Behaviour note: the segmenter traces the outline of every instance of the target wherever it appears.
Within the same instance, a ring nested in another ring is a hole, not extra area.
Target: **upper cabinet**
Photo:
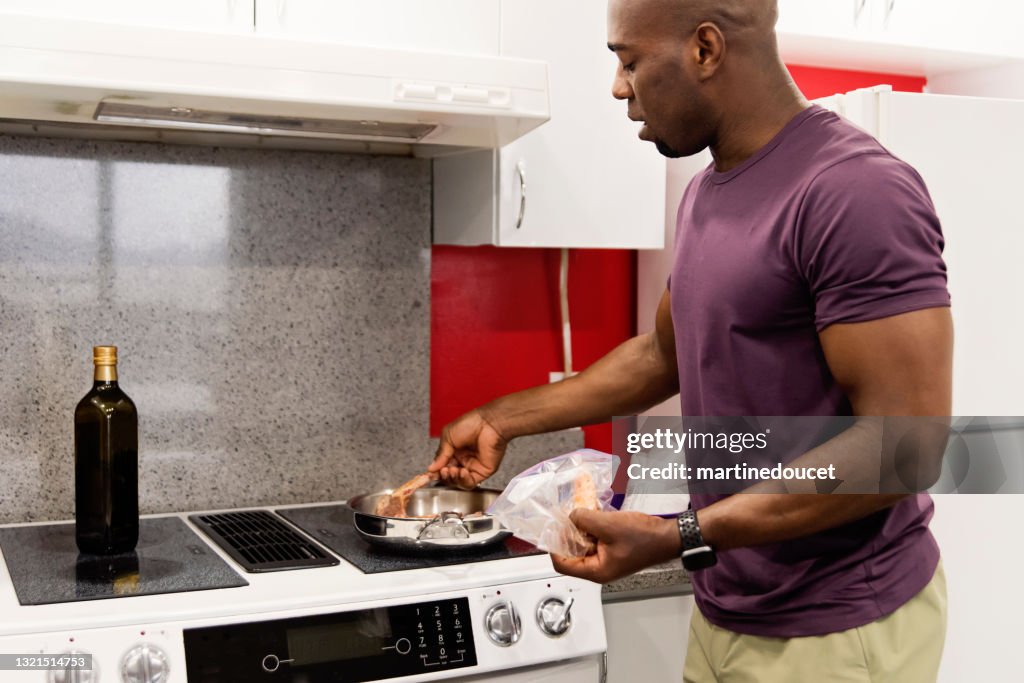
[[[884,0],[876,26],[887,41],[913,46],[938,47],[965,52],[1024,57],[1024,45],[1020,38],[1020,30],[1024,23],[1024,4],[1005,0]]]
[[[777,27],[783,59],[792,63],[914,74],[925,76],[989,66],[1024,56],[1024,44],[1019,38],[1019,27],[1024,24],[1024,4],[999,0],[779,0],[779,22]]]
[[[220,32],[252,32],[254,19],[254,0],[175,0],[171,2],[148,2],[136,0],[105,0],[101,2],[83,2],[79,0],[2,0],[2,11],[40,16],[177,29]]]
[[[544,60],[549,65],[550,121],[502,149],[439,158],[434,160],[434,241],[439,244],[598,248],[662,248],[667,165],[652,145],[638,140],[638,124],[627,119],[626,104],[611,97],[611,87],[618,59],[607,49],[606,11],[604,2],[569,3],[546,0],[507,0],[501,4],[501,55]]]
[[[868,26],[872,0],[779,0],[779,21],[777,27],[780,32],[829,35],[854,35],[855,32]]]
[[[257,32],[269,35],[381,47],[469,54],[498,55],[500,0],[256,0],[255,20]]]

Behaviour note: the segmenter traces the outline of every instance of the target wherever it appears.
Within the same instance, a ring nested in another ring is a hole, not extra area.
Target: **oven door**
[[[503,683],[606,683],[607,674],[606,654],[602,654],[529,667],[525,667],[504,671],[494,671],[481,675],[449,679],[455,683],[481,683],[495,681]]]

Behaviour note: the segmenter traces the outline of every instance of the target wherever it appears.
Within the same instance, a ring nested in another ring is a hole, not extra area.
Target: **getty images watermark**
[[[714,495],[740,493],[801,493],[902,494],[925,491],[933,493],[1024,493],[1024,417],[761,417],[661,417],[616,419],[613,424],[614,453],[621,457],[632,487],[648,493],[677,493],[681,490]]]

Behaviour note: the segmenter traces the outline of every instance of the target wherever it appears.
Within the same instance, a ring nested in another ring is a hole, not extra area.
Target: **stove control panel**
[[[513,603],[509,602],[500,602],[490,608],[485,617],[485,628],[490,639],[496,644],[503,647],[511,646],[519,641],[522,631],[521,621]]]
[[[164,622],[0,636],[0,652],[43,654],[91,654],[91,670],[31,671],[3,672],[3,683],[358,683],[396,679],[408,683],[474,676],[483,680],[497,672],[599,654],[607,649],[599,586],[569,577],[553,577],[404,598],[366,600],[361,603],[325,604],[202,616]],[[224,609],[211,601],[212,608]]]
[[[469,623],[470,610],[468,598],[463,597],[325,614],[187,629],[183,632],[189,682],[216,683],[291,680],[346,682],[377,680],[475,666],[477,662],[473,633]]]
[[[148,644],[144,644],[132,648],[122,659],[121,673],[123,683],[164,683],[169,677],[169,667],[165,653],[159,648]]]
[[[572,625],[571,618],[571,609],[576,599],[570,597],[568,601],[552,597],[542,600],[537,607],[536,616],[539,627],[544,634],[551,637],[560,637],[566,633]]]

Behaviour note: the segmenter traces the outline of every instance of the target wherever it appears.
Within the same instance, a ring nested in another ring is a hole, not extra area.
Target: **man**
[[[626,342],[574,378],[497,399],[446,426],[432,470],[457,485],[474,486],[497,470],[509,439],[641,412],[679,392],[683,416],[838,415],[871,416],[947,416],[951,408],[952,329],[939,223],[920,176],[867,135],[801,98],[779,57],[774,34],[775,0],[609,0],[609,46],[620,59],[612,94],[627,103],[629,118],[645,122],[639,136],[670,158],[710,149],[715,163],[691,182],[679,206],[675,264],[657,313],[656,330]],[[693,510],[677,521],[624,512],[575,511],[575,525],[599,539],[596,553],[580,559],[552,558],[559,572],[604,582],[708,546],[718,563],[692,572],[696,604],[683,679],[694,682],[857,681],[913,683],[935,681],[945,633],[945,588],[936,544],[927,527],[933,508],[928,495],[692,495]],[[852,430],[814,450],[826,460],[858,452]]]

